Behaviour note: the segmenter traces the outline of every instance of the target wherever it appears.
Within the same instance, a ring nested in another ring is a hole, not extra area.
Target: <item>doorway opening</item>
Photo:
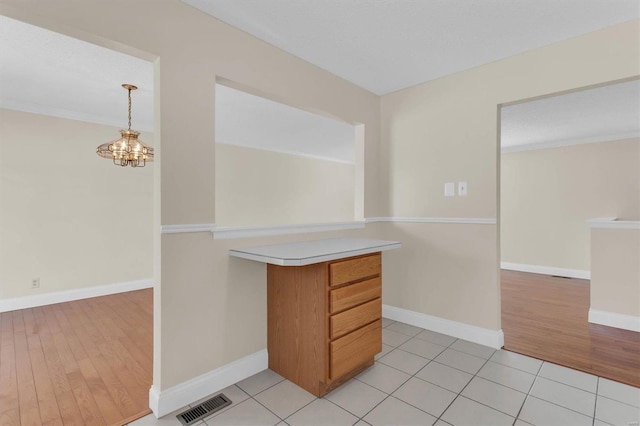
[[[591,273],[600,249],[594,245],[590,219],[612,217],[635,222],[640,218],[640,126],[637,119],[640,114],[640,81],[634,79],[501,106],[500,115],[500,245],[501,267],[501,314],[506,349],[635,386],[640,386],[640,333],[595,323],[590,312],[602,302],[598,288],[619,277],[599,277],[593,283]],[[626,299],[633,290],[632,278],[627,288],[606,297]]]

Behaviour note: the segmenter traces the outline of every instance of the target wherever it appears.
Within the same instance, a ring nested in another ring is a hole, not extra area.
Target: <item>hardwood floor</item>
[[[562,278],[521,272],[502,270],[501,275],[502,317],[502,327],[505,337],[505,349],[520,353],[635,386],[640,388],[640,333],[588,323],[588,313],[590,302],[590,289],[588,280]]]
[[[119,425],[148,414],[148,394],[152,381],[153,321],[153,289],[136,291],[4,313],[0,314],[0,425]]]

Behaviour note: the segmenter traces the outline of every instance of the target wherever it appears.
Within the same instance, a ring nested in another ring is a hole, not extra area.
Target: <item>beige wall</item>
[[[349,221],[354,221],[354,164],[349,164],[220,143],[216,143],[216,157],[215,161],[216,179],[216,206],[215,217],[217,226],[273,225]]]
[[[152,278],[153,210],[152,201],[153,169],[149,167],[137,169],[115,167],[111,162],[95,155],[97,145],[119,138],[119,128],[4,109],[0,110],[0,298],[12,298]],[[140,138],[153,146],[153,135],[142,133]],[[31,279],[40,277],[40,289],[31,289]]]
[[[640,318],[640,229],[591,229],[591,236],[592,275],[591,282],[591,304],[590,309],[612,313],[632,316]]]
[[[402,248],[383,253],[383,303],[388,305],[489,329],[496,330],[495,319],[496,300],[484,304],[488,300],[487,287],[477,278],[495,275],[494,253],[486,248],[486,242],[495,239],[495,226],[480,224],[469,224],[465,225],[442,223],[425,224],[420,223],[367,224],[368,232],[402,242]]]
[[[501,171],[501,260],[506,262],[581,270],[590,270],[590,230],[586,222],[590,218],[617,217],[623,220],[638,220],[640,216],[640,138],[502,154]]]
[[[385,216],[440,218],[498,218],[499,177],[498,105],[640,75],[640,57],[639,20],[595,32],[393,93],[381,98],[381,185],[384,197]],[[499,231],[495,225],[481,225],[487,228],[479,233],[475,224],[440,224],[422,223],[412,227],[413,251],[418,250],[425,255],[422,262],[411,262],[397,253],[385,264],[385,268],[401,271],[410,268],[405,280],[397,280],[393,296],[386,293],[395,306],[429,314],[439,314],[448,319],[494,329],[500,329],[499,262]],[[468,196],[445,198],[443,194],[444,182],[468,181]],[[426,257],[430,253],[434,256],[453,256],[452,260],[439,267],[430,266]],[[459,308],[462,298],[473,298],[472,311],[463,311]],[[443,283],[449,283],[459,297],[442,296]],[[386,235],[390,238],[408,238],[398,229],[393,229]],[[442,298],[444,304],[436,307],[429,298]],[[454,244],[448,240],[459,235]],[[446,226],[447,233],[440,232]]]

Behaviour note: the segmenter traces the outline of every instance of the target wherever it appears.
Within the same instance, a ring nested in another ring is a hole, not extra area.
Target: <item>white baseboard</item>
[[[565,277],[585,279],[591,280],[591,272],[587,270],[580,270],[536,265],[524,264],[505,262],[501,262],[501,268],[503,269],[523,272],[527,272],[548,275],[553,275]]]
[[[219,391],[242,380],[260,372],[268,368],[268,351],[264,349],[255,353],[227,364],[221,367],[162,391],[152,386],[149,392],[149,406],[157,418],[164,416],[187,405]]]
[[[504,346],[504,335],[502,330],[492,330],[446,319],[408,310],[387,305],[382,305],[382,311],[383,317],[433,331],[470,341],[483,345],[498,349]]]
[[[0,299],[0,312],[4,312],[35,307],[84,299],[137,290],[149,288],[153,287],[153,279],[145,279],[113,284],[89,287],[85,288],[40,294],[31,296],[4,299]]]
[[[640,317],[598,310],[590,309],[588,316],[588,322],[618,328],[638,332],[640,332]]]

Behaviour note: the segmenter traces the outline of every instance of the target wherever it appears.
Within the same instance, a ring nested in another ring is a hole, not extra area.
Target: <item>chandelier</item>
[[[121,137],[117,140],[100,145],[96,151],[99,156],[108,159],[112,159],[114,165],[118,165],[124,167],[128,166],[135,167],[144,167],[147,162],[152,162],[154,157],[153,148],[147,145],[138,139],[139,132],[131,129],[131,90],[137,90],[136,85],[126,84],[121,84],[128,92],[128,130],[121,130]]]

